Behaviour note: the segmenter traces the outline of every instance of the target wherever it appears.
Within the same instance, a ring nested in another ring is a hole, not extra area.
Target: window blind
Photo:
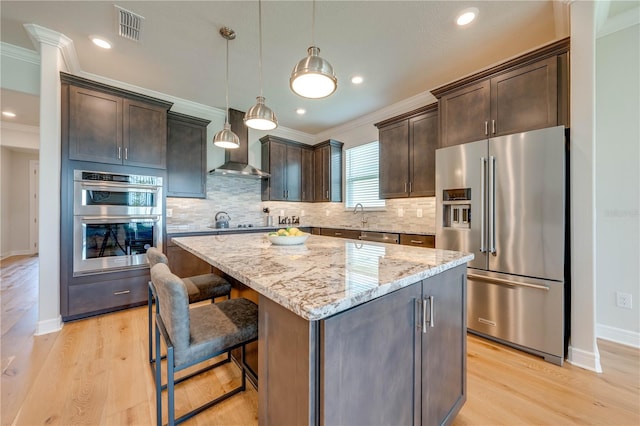
[[[385,207],[385,199],[379,199],[379,141],[369,143],[352,148],[346,150],[346,208],[353,208],[357,203],[361,203],[365,207],[369,208],[374,207]]]

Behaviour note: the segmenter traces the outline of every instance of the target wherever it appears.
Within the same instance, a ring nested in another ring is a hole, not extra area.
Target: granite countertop
[[[381,296],[472,260],[473,254],[392,244],[378,243],[311,235],[304,244],[292,246],[274,246],[264,234],[224,234],[204,236],[173,237],[174,243],[204,260],[263,295],[308,320],[319,320]]]
[[[326,228],[352,230],[364,230],[360,227],[339,225],[325,226],[303,225],[297,224],[295,225],[284,225],[267,227],[267,226],[240,227],[221,228],[196,226],[192,225],[167,225],[166,229],[167,235],[192,234],[196,234],[200,233],[205,234],[223,233],[264,232],[268,232],[291,226],[302,228]],[[409,230],[404,228],[400,230],[396,229],[375,229],[367,228],[363,231],[374,232],[379,232],[405,234],[424,235],[435,235],[435,232]]]

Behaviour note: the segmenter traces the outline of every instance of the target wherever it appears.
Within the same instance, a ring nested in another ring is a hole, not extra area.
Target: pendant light
[[[290,88],[297,94],[303,97],[315,99],[324,98],[334,93],[337,88],[337,79],[330,63],[319,56],[320,50],[315,44],[315,0],[313,1],[312,24],[312,46],[308,48],[308,56],[299,61],[293,70],[290,79]]]
[[[219,30],[222,37],[226,39],[226,108],[224,128],[215,134],[213,140],[213,144],[219,147],[227,149],[234,149],[240,147],[240,142],[238,137],[231,129],[229,121],[229,111],[228,88],[229,62],[229,51],[228,46],[229,40],[235,39],[236,35],[232,29],[224,27]]]
[[[260,96],[257,97],[257,103],[246,112],[244,119],[244,123],[249,127],[258,130],[271,130],[277,128],[277,119],[275,113],[268,107],[264,103],[265,99],[263,95],[262,66],[262,35],[261,0],[258,1],[259,9],[259,70],[260,92]]]

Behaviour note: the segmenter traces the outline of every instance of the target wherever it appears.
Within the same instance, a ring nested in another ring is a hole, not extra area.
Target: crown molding
[[[5,129],[19,131],[29,133],[39,134],[39,126],[33,126],[15,123],[0,120],[0,129]]]
[[[604,21],[601,26],[598,27],[596,38],[600,38],[628,28],[634,25],[640,24],[640,6],[628,10]]]
[[[11,58],[36,65],[40,66],[40,56],[37,51],[27,49],[17,46],[9,44],[5,42],[0,42],[0,50],[3,57]]]
[[[431,103],[437,102],[437,100],[429,91],[425,91],[418,94],[383,108],[372,113],[370,113],[341,125],[321,132],[315,135],[315,142],[318,142],[335,137],[336,134],[340,134],[361,127],[369,125],[373,126],[377,122],[383,121],[387,119],[413,110]]]
[[[60,49],[67,70],[72,73],[75,73],[79,71],[80,67],[79,63],[73,42],[70,38],[62,34],[35,24],[24,24],[24,27],[37,50],[39,51],[42,43]]]

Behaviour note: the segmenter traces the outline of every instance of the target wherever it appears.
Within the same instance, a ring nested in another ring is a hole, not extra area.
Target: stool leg
[[[152,308],[153,298],[151,288],[148,288],[148,338],[149,362],[152,363],[155,361],[155,356],[153,352],[153,340],[152,342],[153,328]]]
[[[175,426],[174,398],[174,356],[173,347],[169,347],[167,350],[167,382],[168,404],[168,426]]]
[[[158,361],[155,366],[155,374],[156,396],[156,405],[157,425],[162,426],[162,391],[161,370],[161,366],[162,362]],[[156,323],[155,329],[156,349],[156,353],[160,353],[160,332]]]

